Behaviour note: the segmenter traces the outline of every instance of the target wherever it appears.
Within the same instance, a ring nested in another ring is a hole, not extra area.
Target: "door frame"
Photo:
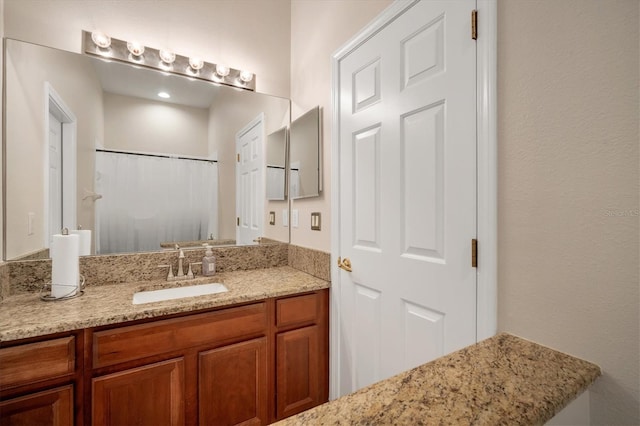
[[[477,279],[476,342],[497,334],[497,328],[497,0],[475,0],[478,13],[478,37],[476,43],[477,167],[477,225],[476,236],[480,252],[476,274]],[[331,150],[332,166],[331,175],[332,187],[331,212],[333,218],[340,218],[340,162],[339,131],[340,125],[339,100],[339,66],[341,60],[380,31],[420,0],[408,2],[396,0],[368,25],[332,55],[332,139]],[[340,253],[341,230],[337,220],[331,231],[331,280],[332,286],[330,312],[330,400],[339,397],[340,347],[340,291],[341,285],[339,269],[334,266]]]
[[[50,82],[44,82],[44,164],[49,165],[49,113],[61,116],[62,132],[62,191],[63,195],[62,204],[63,212],[62,219],[63,227],[70,229],[77,229],[77,119],[72,110],[54,88]],[[45,172],[44,177],[44,219],[44,248],[50,247],[51,234],[54,230],[49,230],[49,175]]]
[[[234,141],[235,147],[235,155],[239,156],[238,147],[238,143],[241,138],[254,127],[261,126],[261,149],[262,162],[264,165],[266,156],[266,130],[265,115],[263,111],[259,115],[244,126],[236,133]],[[262,164],[260,170],[262,183],[259,187],[256,194],[257,200],[256,206],[260,214],[260,236],[263,236],[265,228],[264,222],[265,190],[265,182],[266,168]],[[240,195],[239,174],[238,163],[236,160],[235,165],[235,175],[236,189],[235,193],[236,201],[236,218],[240,217]],[[238,242],[240,229],[238,224],[236,224],[236,242]]]

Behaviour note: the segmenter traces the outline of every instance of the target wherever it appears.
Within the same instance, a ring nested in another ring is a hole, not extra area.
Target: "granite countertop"
[[[390,425],[536,425],[545,423],[588,387],[601,373],[600,368],[593,364],[509,334],[503,333],[418,367],[277,423],[281,426],[294,425]]]
[[[330,287],[328,282],[288,266],[270,268],[219,273],[212,277],[201,277],[191,280],[179,282],[180,286],[218,282],[224,284],[230,291],[223,293],[136,305],[132,304],[133,295],[136,291],[157,289],[178,284],[164,281],[144,281],[132,283],[86,286],[83,296],[63,301],[45,302],[40,299],[39,294],[29,293],[11,296],[0,302],[0,342],[8,341],[91,327],[113,324],[134,320],[225,306],[322,289]]]

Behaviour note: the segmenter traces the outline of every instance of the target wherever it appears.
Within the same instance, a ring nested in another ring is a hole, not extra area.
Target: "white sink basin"
[[[217,283],[196,285],[171,288],[156,290],[142,291],[136,292],[133,296],[133,304],[140,304],[163,301],[189,297],[206,295],[227,292],[228,290],[223,284]]]

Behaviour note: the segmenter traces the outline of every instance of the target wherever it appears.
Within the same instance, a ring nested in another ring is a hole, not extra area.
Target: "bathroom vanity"
[[[326,402],[328,397],[328,282],[289,267],[283,267],[222,273],[213,278],[230,289],[226,293],[138,305],[132,305],[132,295],[139,290],[167,284],[160,282],[145,282],[88,287],[83,296],[61,302],[44,303],[36,294],[15,295],[3,300],[0,313],[0,414],[2,421],[64,425],[105,424],[267,424]],[[213,281],[199,277],[192,284]]]

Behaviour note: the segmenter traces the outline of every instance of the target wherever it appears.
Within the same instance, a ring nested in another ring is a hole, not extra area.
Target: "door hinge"
[[[473,40],[477,40],[477,10],[473,10],[471,13],[471,36]]]
[[[476,266],[477,268],[477,241],[476,239],[472,239],[471,244],[471,266],[475,268]]]
[[[237,226],[239,226],[240,222],[240,220],[238,216],[237,218]]]
[[[237,162],[240,162],[240,155],[238,152],[237,157]]]

